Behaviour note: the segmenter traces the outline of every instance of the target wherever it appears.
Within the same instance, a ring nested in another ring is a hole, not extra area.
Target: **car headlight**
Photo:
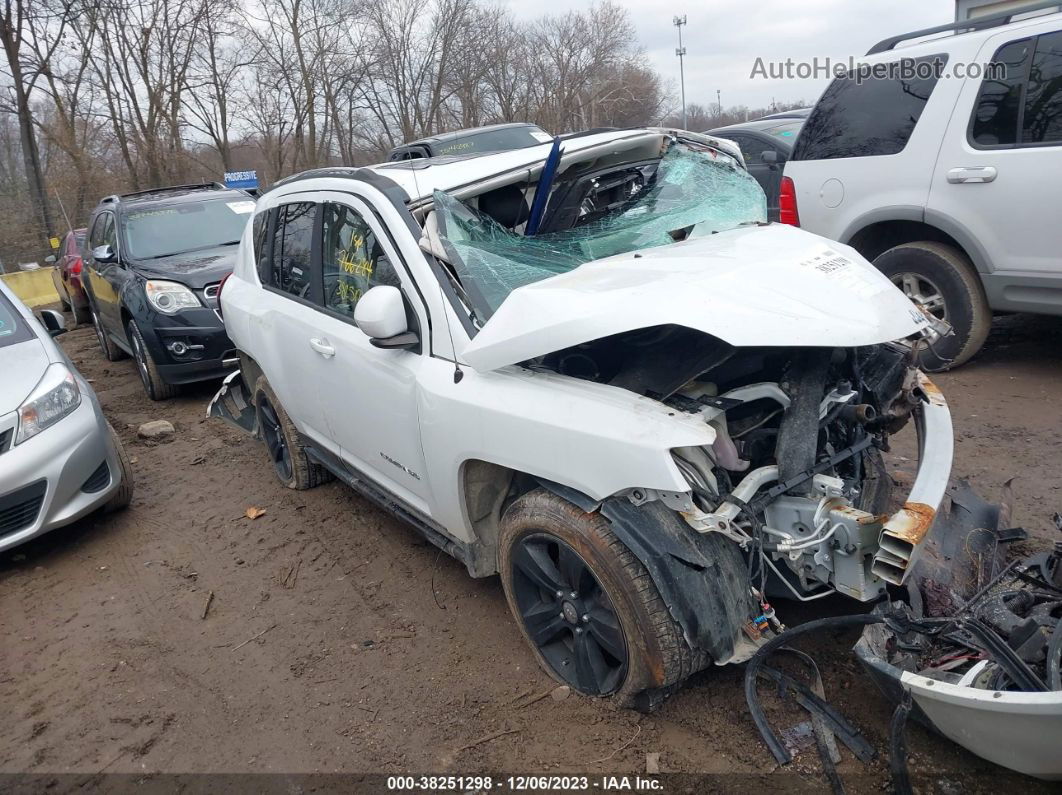
[[[15,440],[16,445],[36,435],[46,428],[54,424],[77,408],[81,401],[81,395],[75,377],[64,364],[54,363],[48,368],[40,381],[23,404],[18,408],[19,424]]]
[[[145,286],[147,298],[153,307],[158,311],[164,314],[171,315],[184,309],[197,308],[202,305],[195,293],[185,285],[175,282],[160,280],[148,280]]]

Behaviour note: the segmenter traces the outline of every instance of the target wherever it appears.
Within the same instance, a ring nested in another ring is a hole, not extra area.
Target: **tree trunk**
[[[30,199],[41,242],[47,251],[50,247],[49,239],[53,231],[46,198],[38,148],[34,131],[33,117],[22,75],[20,56],[21,33],[12,28],[11,11],[9,7],[8,15],[0,20],[0,38],[3,42],[14,89],[24,168],[29,190]]]

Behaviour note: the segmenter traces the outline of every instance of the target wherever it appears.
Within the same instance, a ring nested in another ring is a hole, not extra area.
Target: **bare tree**
[[[34,127],[34,116],[30,98],[40,73],[39,65],[30,60],[31,45],[27,47],[27,34],[32,39],[31,29],[38,15],[49,15],[49,11],[35,6],[26,0],[4,0],[3,10],[0,14],[0,40],[4,46],[8,76],[11,82],[12,103],[18,122],[25,178],[28,184],[30,199],[41,243],[46,247],[53,230],[46,195],[38,145]],[[52,48],[59,44],[57,36]],[[48,52],[44,62],[51,58]],[[43,23],[36,20],[38,27]]]

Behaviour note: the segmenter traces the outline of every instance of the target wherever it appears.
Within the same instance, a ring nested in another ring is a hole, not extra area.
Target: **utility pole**
[[[723,113],[721,101],[721,91],[717,88],[717,107],[720,124],[722,124],[722,119]]]
[[[678,29],[678,37],[679,45],[676,50],[676,54],[679,58],[680,64],[680,78],[682,109],[682,128],[686,130],[687,124],[686,104],[684,82],[684,64],[683,60],[686,53],[686,49],[682,44],[682,36],[681,31],[683,26],[687,24],[687,19],[686,15],[679,16],[675,15],[673,18],[673,23]]]

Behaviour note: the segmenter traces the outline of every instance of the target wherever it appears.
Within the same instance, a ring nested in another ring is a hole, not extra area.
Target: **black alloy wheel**
[[[258,407],[259,422],[263,439],[278,476],[286,483],[292,480],[293,474],[291,452],[287,443],[279,416],[269,399],[264,393],[259,393]]]
[[[626,676],[628,664],[627,642],[619,618],[611,600],[587,563],[571,546],[555,536],[545,533],[536,533],[521,537],[512,553],[513,595],[527,634],[557,676],[575,689],[589,695],[608,695],[620,688]]]

